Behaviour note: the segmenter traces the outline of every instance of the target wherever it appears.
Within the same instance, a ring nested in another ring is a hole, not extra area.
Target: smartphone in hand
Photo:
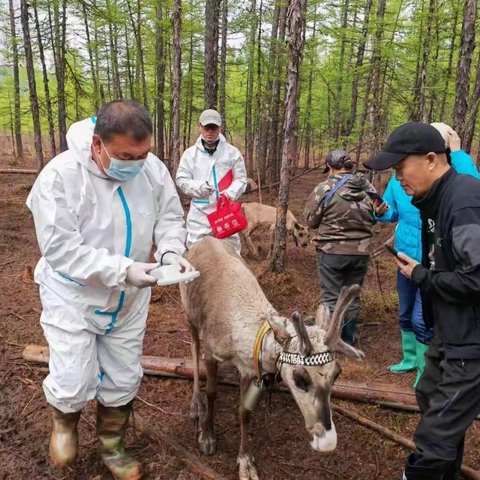
[[[373,191],[366,190],[365,193],[374,201],[380,202],[380,204],[384,203],[384,201],[383,199],[377,192]]]
[[[398,257],[398,253],[395,248],[394,248],[389,245],[387,245],[385,244],[384,246],[387,251],[392,255],[395,257],[401,262],[405,264],[406,264],[403,260]]]

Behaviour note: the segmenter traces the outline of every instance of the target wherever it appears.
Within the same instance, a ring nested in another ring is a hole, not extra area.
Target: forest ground
[[[37,287],[31,278],[30,268],[34,268],[40,256],[35,237],[32,218],[24,203],[35,176],[2,174],[0,180],[0,480],[49,479],[107,480],[112,478],[97,458],[95,434],[95,406],[93,402],[87,407],[80,422],[81,443],[78,462],[74,468],[63,471],[50,467],[48,460],[48,446],[50,426],[49,411],[40,386],[47,372],[22,361],[22,350],[26,344],[46,344],[39,322],[41,307]],[[335,480],[393,480],[398,479],[408,452],[396,444],[335,413],[333,417],[338,434],[338,448],[332,455],[324,456],[310,448],[302,417],[292,397],[287,394],[275,393],[269,406],[264,400],[253,415],[250,432],[257,468],[262,479]],[[363,292],[361,324],[378,322],[378,326],[360,326],[358,345],[366,354],[366,361],[362,364],[343,360],[342,379],[373,381],[412,386],[415,374],[393,375],[386,368],[400,359],[401,351],[397,317],[398,303],[395,287],[396,270],[391,258],[385,254],[378,257],[377,268],[372,260]],[[257,231],[253,239],[262,246],[261,260],[246,259],[272,304],[283,314],[289,316],[295,309],[310,314],[314,313],[319,294],[314,247],[301,250],[288,241],[288,263],[286,272],[280,275],[270,275],[266,264],[267,234]],[[189,405],[192,392],[192,382],[145,376],[139,394],[142,399],[163,409],[164,414],[138,401],[135,409],[156,428],[176,438],[184,447],[199,455],[194,436],[194,428],[189,418]],[[148,320],[144,354],[177,357],[190,357],[189,336],[177,286],[154,288]],[[239,445],[238,390],[220,385],[217,404],[216,431],[218,442],[218,455],[203,460],[228,479],[237,479],[236,457]],[[130,430],[127,440],[128,451],[145,464],[145,480],[199,478],[166,447],[153,444],[145,437],[135,438]],[[383,408],[333,400],[411,439],[419,417],[415,414],[394,412]],[[300,215],[307,196],[323,176],[317,170],[292,183],[290,207],[294,213]],[[477,422],[468,433],[465,464],[480,470],[480,428]],[[377,225],[375,240],[377,246],[391,236],[394,226]],[[276,199],[265,192],[263,201],[274,205]],[[257,195],[249,195],[243,201],[257,201]]]

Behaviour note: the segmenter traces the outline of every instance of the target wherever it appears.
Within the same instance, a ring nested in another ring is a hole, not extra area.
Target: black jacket
[[[420,210],[422,221],[422,265],[418,265],[413,271],[412,280],[419,285],[422,297],[425,323],[429,327],[435,326],[435,338],[444,344],[446,358],[459,359],[480,358],[480,180],[470,176],[458,174],[451,169],[432,185],[426,196],[413,199],[412,203]]]

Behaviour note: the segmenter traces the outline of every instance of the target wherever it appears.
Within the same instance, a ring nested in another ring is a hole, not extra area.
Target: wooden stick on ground
[[[17,169],[0,169],[0,173],[7,174],[5,173],[16,174],[38,174],[38,172],[37,170]]]
[[[147,422],[137,413],[135,413],[134,423],[136,430],[145,435],[153,441],[159,444],[168,446],[173,450],[176,455],[186,462],[193,471],[200,475],[201,478],[216,480],[227,480],[224,476],[220,475],[211,468],[198,457],[184,448],[173,438],[161,431],[155,429],[147,424]]]
[[[353,412],[337,405],[332,405],[332,410],[380,434],[389,439],[394,441],[411,450],[415,450],[415,445],[413,441],[407,439],[387,428]],[[477,471],[465,466],[462,466],[462,474],[472,480],[480,480],[480,472]]]

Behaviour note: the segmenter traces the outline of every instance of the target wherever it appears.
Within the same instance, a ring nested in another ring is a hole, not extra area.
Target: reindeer
[[[269,258],[272,252],[274,243],[276,219],[277,213],[275,207],[254,202],[242,204],[242,209],[248,221],[248,227],[242,232],[244,236],[251,254],[256,257],[258,256],[258,248],[253,243],[251,239],[251,235],[259,226],[268,226],[270,230],[270,239]],[[288,209],[286,225],[287,232],[292,235],[294,241],[297,246],[307,247],[310,239],[310,232],[308,227],[299,224],[292,212]]]
[[[316,315],[316,325],[306,326],[298,312],[288,319],[279,315],[267,299],[255,277],[242,260],[229,245],[207,236],[203,241],[195,245],[187,254],[187,258],[201,273],[201,277],[193,282],[180,285],[182,302],[186,312],[192,339],[192,351],[194,367],[194,390],[191,405],[191,416],[196,423],[200,420],[199,450],[207,456],[216,453],[216,440],[214,434],[214,406],[217,393],[217,362],[227,362],[233,364],[240,372],[241,405],[239,411],[241,423],[241,441],[238,458],[239,480],[258,480],[248,438],[248,425],[250,413],[243,404],[247,390],[255,377],[262,379],[269,375],[279,375],[290,390],[303,415],[312,448],[321,452],[331,452],[336,448],[337,436],[331,413],[330,402],[331,387],[342,370],[334,356],[334,352],[341,352],[354,359],[364,360],[364,353],[342,342],[340,334],[343,320],[347,307],[360,290],[358,285],[343,288],[332,316],[327,306],[320,306]],[[202,341],[207,371],[207,407],[206,413],[200,391],[199,372],[200,338]],[[265,334],[259,344],[257,339],[261,330]],[[254,345],[261,345],[256,353]],[[262,328],[266,321],[268,329]]]

